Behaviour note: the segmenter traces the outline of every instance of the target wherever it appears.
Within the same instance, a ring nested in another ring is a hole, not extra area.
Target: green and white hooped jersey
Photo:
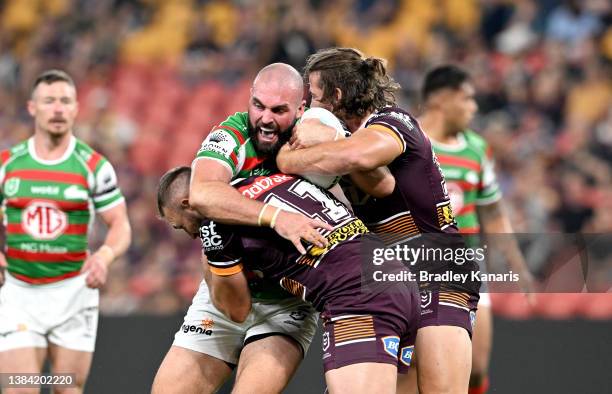
[[[477,205],[486,205],[498,201],[501,197],[501,192],[495,176],[494,165],[489,146],[483,138],[471,130],[467,130],[457,136],[458,144],[453,145],[443,144],[432,140],[432,145],[445,178],[455,217],[460,233],[478,233],[480,229],[476,208]]]
[[[214,127],[210,133],[205,139],[196,155],[194,162],[201,158],[211,159],[217,161],[229,169],[232,174],[232,180],[239,178],[247,178],[253,175],[267,175],[271,172],[263,169],[261,165],[264,161],[264,157],[259,157],[253,143],[252,143],[248,134],[248,113],[244,112],[239,112],[228,117],[225,121]]]
[[[32,284],[42,284],[55,282],[78,275],[83,263],[88,255],[87,235],[96,213],[110,209],[125,201],[118,187],[116,174],[111,164],[103,156],[75,137],[71,137],[68,149],[60,159],[50,161],[41,159],[36,155],[33,137],[0,154],[0,199],[6,236],[5,252],[8,263],[8,270],[14,277]]]
[[[225,121],[214,127],[210,133],[205,139],[196,155],[193,164],[203,158],[215,160],[230,170],[232,174],[232,181],[239,178],[247,178],[254,175],[267,175],[272,172],[263,166],[265,158],[259,157],[252,142],[248,135],[249,123],[247,112],[239,112],[228,117]],[[253,299],[276,299],[290,297],[289,293],[285,292],[278,284],[260,280],[255,273],[247,272],[247,276]]]

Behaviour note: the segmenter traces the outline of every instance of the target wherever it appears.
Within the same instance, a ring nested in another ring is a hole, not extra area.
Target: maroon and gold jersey
[[[300,255],[291,242],[282,238],[273,230],[269,228],[224,225],[213,221],[203,221],[200,231],[202,242],[212,272],[219,275],[230,275],[241,271],[243,267],[277,283],[292,294],[312,303],[319,311],[329,299],[349,297],[354,301],[359,301],[361,296],[368,297],[362,290],[363,266],[371,265],[370,254],[365,250],[371,245],[383,246],[381,242],[359,242],[367,237],[368,230],[361,220],[354,216],[349,209],[324,190],[303,179],[290,175],[277,174],[269,176],[250,177],[234,185],[244,196],[327,222],[335,228],[331,231],[322,230],[322,234],[327,238],[329,245],[324,249],[308,245],[306,255]]]
[[[385,107],[373,113],[364,124],[365,129],[371,129],[387,133],[393,136],[401,147],[401,153],[387,166],[396,180],[395,190],[388,197],[376,198],[366,195],[351,185],[344,185],[346,195],[352,203],[357,216],[363,219],[369,229],[377,234],[389,247],[408,244],[416,247],[445,248],[459,248],[465,245],[458,232],[444,178],[429,139],[421,129],[417,121],[409,113],[398,107]],[[415,264],[413,271],[443,272],[448,270],[460,272],[469,272],[477,269],[477,265],[473,262],[464,263],[460,265],[445,261],[420,261]],[[458,285],[463,290],[474,291],[478,284],[470,283],[464,286]]]
[[[402,148],[402,153],[393,160],[388,166],[396,180],[396,187],[391,195],[379,199],[357,195],[351,190],[348,195],[359,217],[367,223],[371,230],[387,236],[393,233],[396,237],[386,240],[392,243],[424,233],[456,233],[457,229],[450,203],[450,199],[446,189],[444,177],[433,152],[430,141],[420,128],[417,122],[408,112],[396,107],[386,107],[373,113],[366,121],[365,128],[390,133]]]

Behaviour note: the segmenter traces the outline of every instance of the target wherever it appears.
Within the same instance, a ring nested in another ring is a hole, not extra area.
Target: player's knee
[[[59,387],[54,387],[54,394],[78,394],[84,392],[84,388],[87,378],[87,374],[79,373],[74,374],[73,384],[69,386],[65,387],[57,386]]]

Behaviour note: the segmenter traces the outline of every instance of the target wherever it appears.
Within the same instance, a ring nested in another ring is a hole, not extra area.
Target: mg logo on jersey
[[[217,234],[216,227],[216,223],[210,220],[209,224],[202,225],[200,228],[200,236],[202,243],[203,247],[206,251],[217,250],[222,249],[222,240],[221,236]]]
[[[22,226],[27,233],[34,238],[40,240],[53,240],[60,236],[65,230],[68,224],[68,219],[66,213],[59,209],[54,203],[35,201],[28,205],[24,210],[22,214]]]
[[[4,187],[4,194],[8,197],[14,196],[17,192],[18,192],[20,183],[20,179],[15,177],[12,177],[5,182]]]

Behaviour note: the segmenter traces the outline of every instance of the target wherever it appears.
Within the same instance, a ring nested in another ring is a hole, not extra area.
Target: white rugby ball
[[[310,108],[304,112],[298,123],[306,119],[317,119],[326,125],[336,129],[338,135],[343,139],[345,135],[345,131],[339,119],[331,112],[323,108]],[[328,189],[337,184],[341,177],[340,176],[309,174],[298,174],[301,176],[316,185],[325,189]]]

